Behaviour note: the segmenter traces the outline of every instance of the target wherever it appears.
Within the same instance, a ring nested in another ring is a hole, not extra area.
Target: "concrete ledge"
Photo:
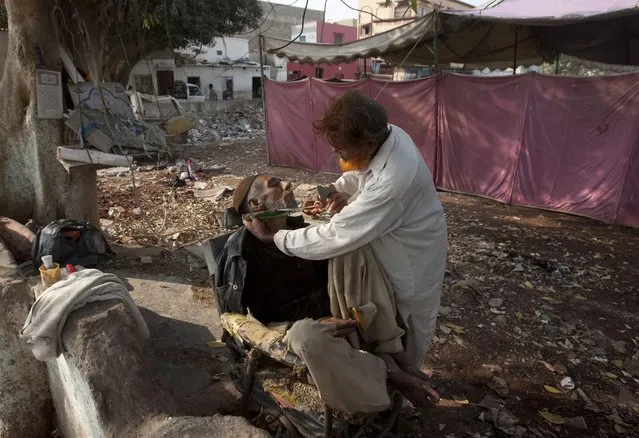
[[[25,342],[19,337],[19,333],[26,319],[30,306],[33,301],[31,292],[25,280],[16,280],[0,276],[0,438],[33,437],[49,437],[53,429],[52,423],[53,413],[45,365],[35,359]]]
[[[182,416],[177,405],[169,392],[161,387],[151,368],[143,340],[139,336],[135,323],[124,306],[118,301],[92,303],[72,313],[63,331],[63,342],[67,352],[47,364],[59,431],[65,438],[86,437],[193,437],[268,437],[267,433],[252,426],[243,418],[216,415],[209,417],[194,417]]]
[[[14,258],[11,252],[7,248],[2,239],[0,237],[0,276],[7,277],[13,277],[17,276],[18,271],[18,267]]]

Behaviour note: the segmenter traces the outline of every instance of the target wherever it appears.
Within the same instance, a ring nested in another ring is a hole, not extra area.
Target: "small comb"
[[[325,186],[317,186],[317,191],[319,199],[323,201],[324,200],[328,199],[328,198],[333,192],[334,191],[330,188]]]

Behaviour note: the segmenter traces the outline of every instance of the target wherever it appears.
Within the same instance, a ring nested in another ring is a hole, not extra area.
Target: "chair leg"
[[[333,434],[333,411],[326,403],[324,406],[324,438],[332,438]]]
[[[250,396],[252,392],[256,374],[259,368],[262,357],[262,353],[256,349],[252,349],[248,356],[247,366],[243,391],[240,408],[242,417],[248,415],[248,409],[250,400]]]

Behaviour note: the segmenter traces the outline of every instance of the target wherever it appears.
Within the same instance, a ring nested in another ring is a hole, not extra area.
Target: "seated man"
[[[250,313],[261,322],[266,325],[272,322],[296,321],[305,318],[320,318],[330,314],[327,287],[327,261],[310,261],[285,255],[273,245],[263,243],[242,227],[229,237],[218,260],[215,287],[220,312]],[[255,212],[285,208],[293,208],[297,206],[290,184],[274,176],[264,175],[255,175],[246,178],[239,183],[235,191],[231,210],[237,217],[234,222],[241,223],[240,215]],[[285,217],[271,221],[268,225],[276,229],[296,229],[304,226],[303,217]]]
[[[414,368],[407,367],[402,340],[405,331],[400,327],[394,295],[391,286],[369,245],[327,261],[315,262],[282,254],[274,244],[260,241],[243,226],[228,239],[218,259],[215,286],[220,312],[250,313],[266,325],[271,322],[296,321],[283,340],[306,364],[323,400],[333,409],[356,412],[376,412],[390,408],[389,385],[403,393],[415,406],[424,407],[437,401],[438,396],[427,384],[425,375]],[[236,189],[231,210],[237,215],[284,208],[294,208],[296,204],[290,185],[273,176],[259,175],[245,178]],[[263,222],[272,231],[305,227],[302,218],[286,217]]]

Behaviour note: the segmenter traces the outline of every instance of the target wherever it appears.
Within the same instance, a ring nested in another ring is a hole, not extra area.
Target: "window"
[[[361,27],[360,35],[363,36],[371,36],[372,24],[366,24]]]
[[[316,67],[315,72],[315,76],[320,79],[323,78],[323,68],[319,67]]]
[[[217,54],[218,56],[222,56],[223,55],[223,51],[221,50],[217,50]]]
[[[343,34],[341,33],[334,33],[334,44],[338,44],[336,45],[342,44],[343,40]]]
[[[201,87],[201,81],[199,75],[198,77],[192,76],[188,76],[187,79],[187,83],[190,84],[196,85],[197,87]]]
[[[306,35],[301,35],[300,37],[299,35],[298,42],[306,42]]]
[[[153,80],[151,75],[133,75],[134,82],[136,91],[145,94],[154,94]]]

